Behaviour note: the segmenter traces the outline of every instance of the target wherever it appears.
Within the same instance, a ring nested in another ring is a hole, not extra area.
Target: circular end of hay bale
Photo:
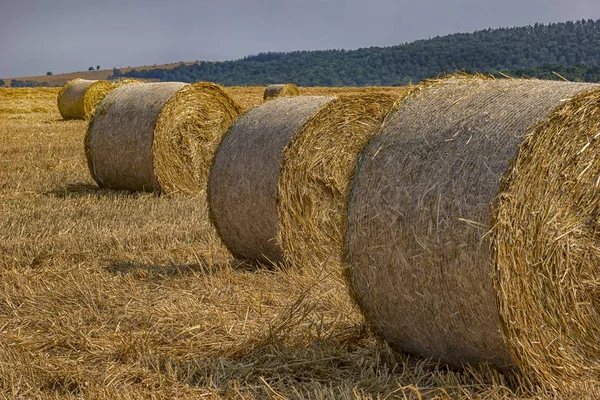
[[[300,94],[298,87],[294,84],[273,84],[266,87],[263,98],[265,100],[270,100],[275,98],[282,97],[299,96]]]
[[[335,265],[341,271],[343,247],[343,237],[346,225],[347,204],[357,158],[368,142],[380,128],[385,117],[399,100],[401,94],[368,93],[370,94],[341,96],[327,104],[299,130],[285,150],[278,192],[278,214],[281,227],[281,241],[286,261],[295,267],[320,266],[327,264]]]
[[[208,175],[217,149],[225,133],[241,113],[241,109],[225,92],[221,86],[206,82],[199,82],[187,86],[175,93],[164,106],[156,123],[153,146],[155,174],[162,189],[165,193],[179,192],[189,194],[205,191],[208,183]]]
[[[145,83],[145,81],[136,79],[121,79],[113,81],[100,80],[93,83],[86,89],[83,101],[85,118],[89,118],[91,114],[95,111],[97,107],[108,93],[118,87],[124,85]]]
[[[555,384],[571,370],[570,376],[585,376],[587,368],[598,376],[598,304],[590,290],[583,295],[583,281],[595,283],[592,270],[598,266],[598,230],[590,226],[597,224],[598,210],[596,181],[600,173],[598,162],[575,160],[575,145],[570,154],[560,149],[564,144],[555,144],[556,166],[547,166],[549,142],[539,146],[539,170],[523,177],[520,184],[521,198],[510,188],[526,166],[536,168],[519,149],[531,126],[545,121],[569,99],[598,87],[597,85],[533,80],[449,79],[421,89],[386,120],[382,133],[372,140],[361,157],[350,197],[346,251],[352,294],[375,330],[394,348],[410,353],[436,358],[451,365],[489,363],[501,368],[521,367],[535,378]],[[569,292],[555,294],[581,300],[560,308],[545,298],[554,286]],[[599,110],[592,108],[572,116],[578,119],[593,118],[597,125]],[[579,179],[589,179],[589,186],[570,195],[562,183],[577,187]],[[575,356],[562,358],[561,353],[578,352],[581,368],[574,365]],[[574,271],[584,269],[585,259],[588,263],[589,279]],[[497,200],[507,214],[494,217]],[[533,202],[527,198],[529,190],[540,191]],[[569,273],[574,277],[567,286],[550,280],[569,280]],[[580,169],[570,172],[566,166],[575,161]],[[561,213],[567,214],[561,226],[554,227]],[[595,125],[587,132],[590,138],[599,132]],[[554,168],[554,175],[543,175],[542,169]],[[584,231],[584,220],[588,225],[587,237],[578,235]],[[580,307],[581,319],[570,317]],[[546,184],[557,193],[545,193]],[[556,349],[547,353],[546,346],[552,344]],[[558,127],[566,139],[572,135]],[[502,178],[515,176],[501,186]],[[587,319],[595,328],[588,328],[583,321]],[[584,362],[584,351],[592,357]],[[523,164],[513,162],[524,156]],[[581,219],[573,224],[574,214]],[[596,201],[590,199],[596,189]],[[592,231],[597,241],[592,244]],[[513,210],[516,201],[522,204]],[[531,301],[526,308],[522,301]],[[585,339],[585,345],[575,343]]]
[[[562,388],[578,381],[596,380],[600,374],[600,283],[598,269],[600,261],[600,88],[574,97],[555,111],[551,117],[536,126],[521,147],[513,169],[503,186],[496,208],[494,223],[495,265],[494,279],[501,316],[507,339],[516,360],[523,371],[554,387]]]
[[[239,115],[240,109],[217,84],[200,82],[190,85],[177,82],[166,82],[131,85],[121,85],[107,95],[89,120],[85,146],[89,169],[95,181],[102,187],[139,191],[157,191],[169,194],[178,192],[187,194],[204,193],[210,164],[220,139],[230,125]]]
[[[208,188],[210,210],[213,222],[222,240],[235,256],[268,264],[280,263],[283,259],[282,249],[277,238],[279,227],[277,212],[277,192],[284,150],[295,133],[323,106],[335,98],[330,97],[308,96],[274,99],[262,104],[245,113],[229,130],[220,144],[211,169]]]
[[[84,112],[84,116],[87,118],[94,112],[96,107],[109,92],[115,87],[113,83],[109,81],[104,80],[100,80],[93,83],[86,89],[83,100]]]
[[[63,119],[85,119],[84,100],[85,93],[88,87],[98,81],[95,80],[87,80],[79,78],[75,78],[65,83],[59,92],[57,98],[58,109]]]

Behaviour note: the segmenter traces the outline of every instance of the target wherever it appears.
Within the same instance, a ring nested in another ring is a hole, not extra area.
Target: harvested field
[[[196,196],[158,196],[154,194],[99,189],[90,176],[83,151],[85,121],[63,121],[56,107],[57,88],[0,89],[0,399],[103,399],[292,398],[323,399],[388,398],[423,399],[483,399],[550,398],[542,388],[532,388],[515,377],[484,368],[450,369],[429,360],[393,352],[368,330],[350,298],[344,282],[313,267],[302,270],[257,270],[233,258],[199,216],[204,212]],[[234,98],[247,95],[248,88],[227,88]],[[591,383],[584,393],[600,395]],[[261,102],[264,87],[257,90],[256,101]]]
[[[344,94],[374,93],[378,92],[402,94],[407,89],[404,87],[299,87],[300,95],[307,96],[334,96]],[[263,103],[263,95],[265,90],[265,86],[251,86],[249,87],[226,87],[225,90],[237,103],[241,105],[244,111]]]

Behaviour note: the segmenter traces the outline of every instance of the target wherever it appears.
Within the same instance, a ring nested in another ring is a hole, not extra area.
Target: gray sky
[[[323,49],[352,49],[374,46],[387,46],[459,32],[469,32],[490,27],[508,27],[583,19],[600,19],[600,0],[303,0],[62,0],[0,0],[0,78],[42,75],[49,71],[56,73],[80,71],[99,64],[103,68],[159,64],[181,61],[208,60],[229,60],[260,52]]]

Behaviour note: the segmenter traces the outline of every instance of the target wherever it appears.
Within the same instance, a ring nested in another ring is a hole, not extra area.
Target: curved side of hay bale
[[[284,148],[298,129],[324,105],[334,99],[330,97],[294,97],[274,100],[259,106],[247,112],[232,126],[220,145],[214,160],[209,179],[209,203],[213,221],[222,239],[232,253],[239,257],[269,263],[282,262],[282,250],[276,239],[278,234],[277,201],[277,191]]]
[[[57,102],[59,111],[63,119],[85,119],[84,100],[85,93],[88,87],[98,81],[95,80],[88,80],[76,78],[65,83],[65,84],[58,93]]]
[[[524,332],[531,327],[522,326],[521,338],[505,335],[491,278],[495,268],[491,242],[492,205],[498,194],[502,178],[506,176],[530,125],[546,119],[564,100],[590,89],[595,85],[532,80],[451,79],[422,89],[419,95],[406,101],[386,122],[382,133],[369,144],[361,158],[351,194],[346,247],[352,288],[355,298],[378,333],[394,347],[412,353],[437,357],[450,364],[487,362],[504,367],[520,363],[511,346],[514,341],[529,339]],[[527,285],[527,277],[510,275],[520,284]],[[526,259],[517,260],[534,268]],[[511,304],[520,313],[519,304]],[[531,341],[526,346],[536,346]]]
[[[493,221],[496,271],[494,278],[501,318],[513,353],[524,371],[557,388],[580,381],[597,381],[600,371],[600,317],[598,267],[600,263],[600,88],[580,95],[563,105],[548,119],[537,125],[522,145],[511,173],[502,186]],[[526,284],[522,280],[514,277],[527,277]]]
[[[356,160],[370,138],[380,129],[384,118],[389,114],[400,99],[400,94],[369,93],[362,95],[349,95],[341,96],[327,104],[299,130],[285,150],[278,192],[278,214],[281,227],[281,242],[286,260],[291,266],[304,267],[310,265],[317,266],[328,264],[335,265],[341,271],[343,248],[343,235],[346,227],[347,203],[352,181],[354,176]]]
[[[112,81],[100,80],[93,83],[86,89],[83,100],[84,114],[85,119],[90,117],[90,116],[108,93],[118,87],[127,84],[136,84],[145,83],[144,81],[135,79],[124,79],[122,80]]]
[[[300,94],[298,87],[294,84],[272,84],[267,86],[264,93],[263,99],[267,100],[279,97],[299,96]]]
[[[106,96],[89,122],[85,143],[90,171],[97,183],[103,187],[140,191],[158,191],[166,193],[181,192],[189,194],[205,190],[209,165],[220,138],[239,114],[239,108],[217,85],[205,83],[189,85],[177,82],[119,86]]]

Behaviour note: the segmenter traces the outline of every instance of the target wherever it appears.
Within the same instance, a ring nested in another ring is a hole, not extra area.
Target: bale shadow
[[[228,262],[210,262],[201,256],[198,263],[183,264],[171,263],[162,265],[158,264],[150,264],[126,260],[118,260],[110,262],[104,269],[108,272],[114,275],[132,275],[152,279],[162,279],[174,277],[191,276],[207,276],[216,274],[221,271],[227,269],[246,272],[258,272],[259,270],[252,264],[244,260],[239,260],[235,259]]]
[[[281,343],[262,343],[234,353],[195,358],[185,361],[163,354],[150,366],[151,370],[201,388],[211,387],[217,395],[227,398],[246,395],[275,399],[290,398],[310,398],[319,393],[315,398],[401,398],[408,399],[437,398],[457,398],[467,393],[474,398],[492,389],[502,394],[498,398],[516,398],[521,391],[517,373],[502,373],[491,367],[483,365],[466,369],[454,368],[440,363],[435,360],[391,350],[382,340],[368,340],[359,327],[350,327],[346,331],[355,331],[340,338],[329,338],[307,346],[297,346]],[[457,386],[441,387],[442,382],[456,380]],[[440,386],[432,385],[430,381],[432,376],[440,377]]]
[[[158,193],[146,192],[140,192],[125,190],[117,190],[99,187],[95,184],[79,182],[81,183],[72,183],[44,193],[44,195],[61,199],[68,199],[95,196],[94,197],[98,198],[137,197],[144,195],[152,194],[157,197],[160,195]]]
[[[210,275],[224,267],[220,266],[210,265],[202,259],[200,263],[184,264],[171,264],[161,265],[147,264],[131,261],[120,260],[114,261],[105,267],[105,270],[114,275],[142,275],[147,277],[164,278],[179,276],[202,275]]]

